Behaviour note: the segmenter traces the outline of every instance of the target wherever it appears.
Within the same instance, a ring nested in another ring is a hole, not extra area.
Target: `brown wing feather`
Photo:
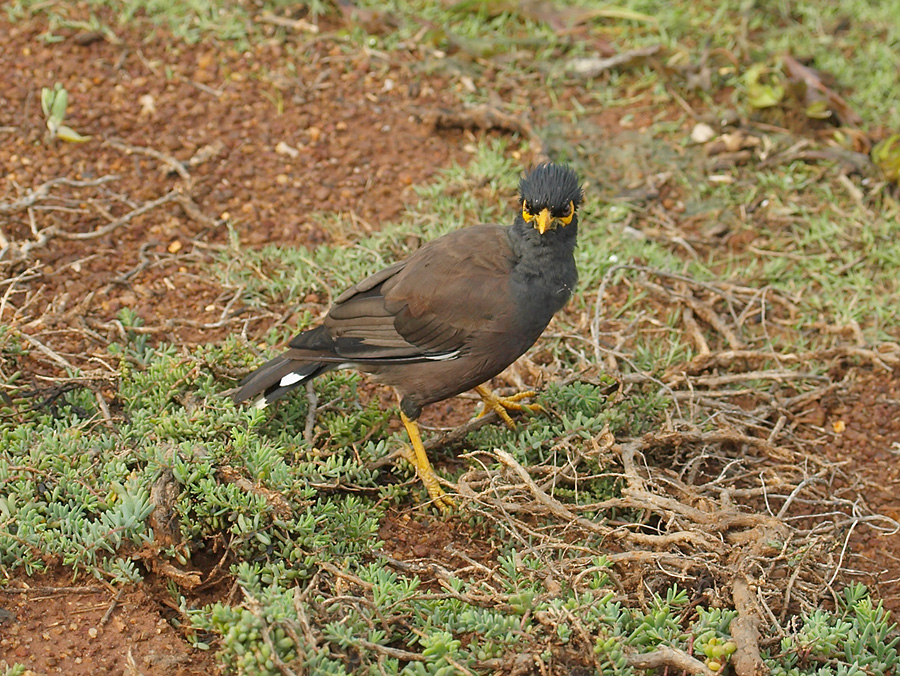
[[[494,319],[498,308],[509,304],[497,303],[497,296],[508,295],[509,255],[496,255],[510,250],[505,227],[485,225],[466,228],[448,234],[424,246],[407,259],[388,267],[353,286],[338,297],[323,323],[324,332],[312,337],[312,332],[302,334],[291,341],[291,347],[298,350],[324,350],[323,339],[328,339],[328,349],[337,357],[360,362],[397,358],[406,359],[450,352],[464,348],[468,335]]]
[[[352,298],[372,289],[397,273],[402,268],[408,264],[409,260],[403,260],[390,265],[352,286],[345,291],[334,301],[334,305],[337,306],[345,303]]]
[[[399,334],[426,349],[435,351],[461,348],[472,331],[486,330],[501,312],[511,312],[512,306],[504,300],[509,298],[509,273],[512,263],[506,230],[503,226],[482,225],[459,230],[437,240],[422,249],[414,261],[384,284],[385,307],[396,312],[394,324]]]

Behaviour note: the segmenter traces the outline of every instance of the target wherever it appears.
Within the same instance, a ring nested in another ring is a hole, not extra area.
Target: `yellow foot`
[[[402,452],[405,458],[415,467],[417,474],[427,491],[432,501],[441,512],[447,512],[455,506],[454,502],[444,491],[440,486],[438,478],[430,464],[422,442],[417,423],[409,419],[401,410],[401,419],[406,429],[413,448],[404,448]]]
[[[527,410],[533,413],[546,413],[546,409],[539,404],[519,404],[520,400],[533,396],[537,393],[533,391],[520,392],[508,397],[501,397],[496,395],[485,385],[474,388],[483,401],[483,408],[476,417],[481,417],[494,410],[510,429],[515,429],[515,424],[507,411],[520,411]]]

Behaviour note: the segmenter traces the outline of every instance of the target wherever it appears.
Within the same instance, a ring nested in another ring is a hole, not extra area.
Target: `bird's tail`
[[[263,408],[288,392],[325,371],[334,368],[334,364],[315,362],[305,362],[283,356],[279,356],[267,362],[244,378],[231,395],[234,401],[238,403],[255,398],[254,407]]]

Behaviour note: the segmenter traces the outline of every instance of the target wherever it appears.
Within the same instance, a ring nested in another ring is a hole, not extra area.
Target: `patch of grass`
[[[900,109],[891,91],[899,61],[900,23],[895,5],[865,0],[845,0],[824,5],[814,1],[758,3],[737,1],[719,2],[708,1],[660,4],[651,0],[627,0],[618,4],[629,9],[653,15],[654,23],[622,21],[609,30],[621,44],[638,45],[660,41],[673,51],[695,56],[702,47],[727,50],[744,62],[765,62],[782,53],[789,52],[834,77],[841,87],[847,88],[849,101],[868,124],[885,124],[895,129],[900,127]],[[741,72],[729,67],[727,61],[717,62],[714,66],[723,68],[721,85],[736,85]],[[596,6],[594,2],[582,2],[583,6]]]
[[[808,327],[826,321],[843,327],[857,322],[868,340],[896,339],[898,332],[890,310],[900,302],[898,231],[900,207],[888,188],[874,178],[847,177],[841,164],[788,161],[763,170],[751,163],[717,172],[723,180],[712,182],[700,148],[687,146],[680,158],[671,151],[685,140],[686,131],[626,135],[625,141],[577,158],[588,177],[598,177],[584,205],[578,255],[580,291],[573,304],[590,314],[601,281],[612,266],[627,264],[678,274],[701,283],[734,284],[780,294],[793,305],[792,341]],[[623,270],[604,289],[622,292],[626,298],[604,306],[605,317],[630,322],[648,308],[659,324],[667,324],[673,316],[658,307],[648,307],[645,287],[632,282],[644,273]],[[667,172],[669,185],[684,202],[678,215],[666,214],[656,203],[618,197],[615,192],[637,167],[642,167],[637,173],[644,176]],[[668,348],[657,332],[654,349],[678,358],[690,356],[690,347]],[[773,153],[796,142],[796,138],[772,137]],[[731,236],[750,243],[734,248],[726,244]],[[757,340],[753,327],[744,325],[745,339]],[[686,221],[701,224],[699,232],[679,225]],[[657,361],[654,356],[648,361],[667,367],[673,360]],[[725,234],[723,239],[703,233],[705,229]],[[636,159],[630,162],[622,158],[625,153]]]
[[[250,564],[239,565],[238,581],[246,600],[241,606],[217,604],[208,610],[191,612],[196,628],[223,635],[221,655],[228,673],[283,674],[282,665],[323,674],[396,673],[410,675],[457,673],[463,669],[486,674],[527,645],[550,667],[573,666],[626,676],[641,673],[634,665],[634,655],[662,646],[692,651],[714,671],[728,663],[736,648],[729,631],[737,612],[700,606],[690,612],[690,622],[683,618],[690,597],[675,586],[664,595],[654,595],[646,611],[629,608],[616,599],[605,571],[609,564],[600,556],[586,572],[578,589],[549,590],[541,576],[546,571],[539,560],[501,555],[490,607],[478,602],[484,587],[451,576],[444,581],[451,594],[431,594],[422,589],[420,577],[399,574],[380,561],[342,573],[355,581],[368,603],[356,602],[344,595],[327,608],[297,597],[296,592],[281,585],[279,579],[265,580]],[[897,663],[896,638],[888,639],[893,629],[887,614],[858,586],[850,588],[837,615],[820,610],[806,617],[782,639],[780,654],[762,656],[773,674],[821,675],[818,663],[824,659],[836,665],[839,673],[853,673],[854,664],[864,664],[875,673],[888,673]],[[353,670],[347,668],[347,654],[352,654]],[[585,637],[590,637],[594,645],[585,645]]]
[[[177,38],[191,44],[210,38],[234,44],[237,49],[247,49],[251,43],[266,38],[266,32],[272,33],[271,26],[256,23],[255,18],[262,12],[282,13],[288,5],[278,0],[258,4],[251,7],[243,3],[223,2],[219,0],[192,0],[188,3],[169,0],[92,0],[77,7],[65,2],[43,2],[36,0],[16,0],[5,4],[4,8],[11,19],[18,20],[30,15],[41,14],[48,18],[48,27],[42,38],[50,43],[60,40],[59,31],[72,29],[98,30],[114,36],[117,26],[144,19],[163,26]],[[321,0],[310,0],[309,2],[291,3],[290,8],[305,7],[314,16],[324,13],[329,7]],[[89,18],[83,19],[85,9]]]
[[[895,323],[886,308],[900,301],[900,285],[896,273],[900,252],[897,243],[899,208],[889,196],[875,192],[862,204],[841,185],[839,167],[824,169],[796,161],[773,171],[755,171],[752,167],[735,171],[738,181],[707,190],[701,199],[712,204],[722,205],[731,222],[754,233],[753,242],[745,251],[717,256],[709,262],[716,277],[779,291],[797,303],[796,329],[818,323],[825,317],[839,325],[859,324],[872,341],[895,337]],[[747,222],[741,224],[738,213],[749,204],[756,206]],[[710,278],[700,274],[693,262],[688,266],[702,279]]]

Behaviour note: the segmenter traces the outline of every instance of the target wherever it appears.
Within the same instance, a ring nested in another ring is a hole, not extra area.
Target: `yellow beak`
[[[536,227],[542,236],[548,229],[551,229],[552,218],[549,209],[545,208],[536,216],[536,223],[534,227]]]

